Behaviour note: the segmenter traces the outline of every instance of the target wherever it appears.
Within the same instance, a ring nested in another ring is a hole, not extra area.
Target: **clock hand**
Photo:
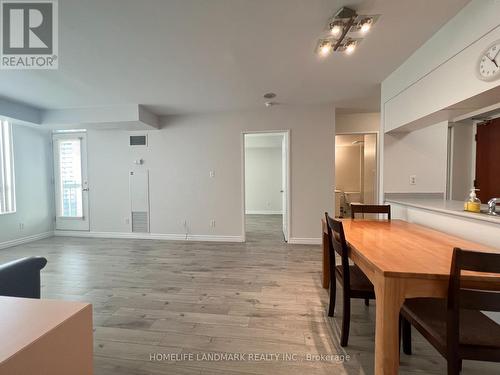
[[[499,53],[500,53],[500,49],[499,48],[493,57],[490,57],[487,53],[486,55],[495,65],[498,68],[499,67],[497,61],[496,63],[496,59]]]
[[[494,55],[492,59],[495,60],[496,60],[496,58],[500,52],[500,49],[496,52],[495,57]]]
[[[487,58],[493,63],[494,63],[497,68],[499,67],[495,59],[496,58],[490,58],[489,55],[486,55]],[[494,56],[496,57],[498,54],[498,53]]]

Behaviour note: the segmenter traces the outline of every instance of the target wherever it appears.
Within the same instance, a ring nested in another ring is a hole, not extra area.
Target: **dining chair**
[[[355,204],[351,204],[351,219],[354,220],[356,214],[362,214],[364,218],[364,213],[377,214],[383,214],[387,215],[387,220],[391,220],[391,205],[375,205],[359,204],[353,203]],[[369,304],[369,299],[365,299],[365,305],[368,306]]]
[[[0,265],[0,295],[3,296],[29,298],[34,298],[39,299],[41,286],[40,279],[40,271],[44,268],[47,263],[47,259],[43,257],[28,257],[16,260]]]
[[[334,316],[336,297],[336,279],[341,284],[343,292],[343,313],[340,345],[344,347],[348,345],[350,322],[350,306],[351,299],[364,299],[365,303],[370,299],[375,299],[375,294],[373,285],[357,265],[349,265],[348,250],[348,246],[345,237],[342,222],[334,219],[325,212],[328,236],[329,256],[330,278],[330,296],[328,312],[328,316]],[[340,255],[341,261],[339,265],[336,264],[336,254]]]
[[[500,274],[500,254],[496,254],[465,250],[455,248],[453,252],[447,299],[431,298],[419,298],[406,300],[400,313],[411,325],[402,325],[403,342],[408,339],[412,324],[447,360],[448,375],[458,375],[462,366],[462,360],[472,360],[500,362],[500,326],[481,311],[500,311],[500,293],[476,288],[472,285],[461,286],[461,271],[470,271]],[[411,341],[409,347],[403,350],[411,349]]]
[[[351,219],[355,219],[355,215],[358,214],[363,214],[363,218],[365,213],[376,214],[386,214],[388,220],[391,220],[391,206],[389,205],[378,205],[356,204],[351,204]]]

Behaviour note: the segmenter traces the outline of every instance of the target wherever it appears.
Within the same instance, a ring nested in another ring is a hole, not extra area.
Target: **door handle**
[[[280,190],[280,193],[284,193],[284,190]]]
[[[89,190],[89,188],[83,188],[82,191],[84,192],[88,192]]]

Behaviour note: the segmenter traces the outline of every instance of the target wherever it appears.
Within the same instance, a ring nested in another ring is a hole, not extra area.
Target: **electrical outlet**
[[[130,224],[130,218],[125,218],[124,222],[125,220],[125,224]]]
[[[214,228],[216,224],[215,218],[214,220],[213,218],[210,222],[210,227]]]
[[[24,230],[24,223],[19,223],[19,229],[20,231]]]
[[[415,175],[410,175],[409,177],[409,181],[410,185],[416,185],[417,183],[417,176]]]

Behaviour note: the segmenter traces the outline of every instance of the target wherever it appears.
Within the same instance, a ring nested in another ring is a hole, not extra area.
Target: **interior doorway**
[[[350,203],[376,204],[377,200],[377,190],[378,172],[377,168],[378,148],[378,133],[360,133],[358,134],[344,134],[336,135],[335,144],[335,217],[341,218],[350,216]]]
[[[243,224],[245,240],[251,240],[253,236],[258,236],[261,240],[265,238],[287,242],[289,237],[289,151],[289,131],[284,131],[271,132],[247,132],[243,134]]]
[[[500,143],[500,117],[477,124],[476,141],[476,161],[474,186],[478,190],[478,197],[485,203],[493,198],[500,197],[500,152],[497,150]]]

